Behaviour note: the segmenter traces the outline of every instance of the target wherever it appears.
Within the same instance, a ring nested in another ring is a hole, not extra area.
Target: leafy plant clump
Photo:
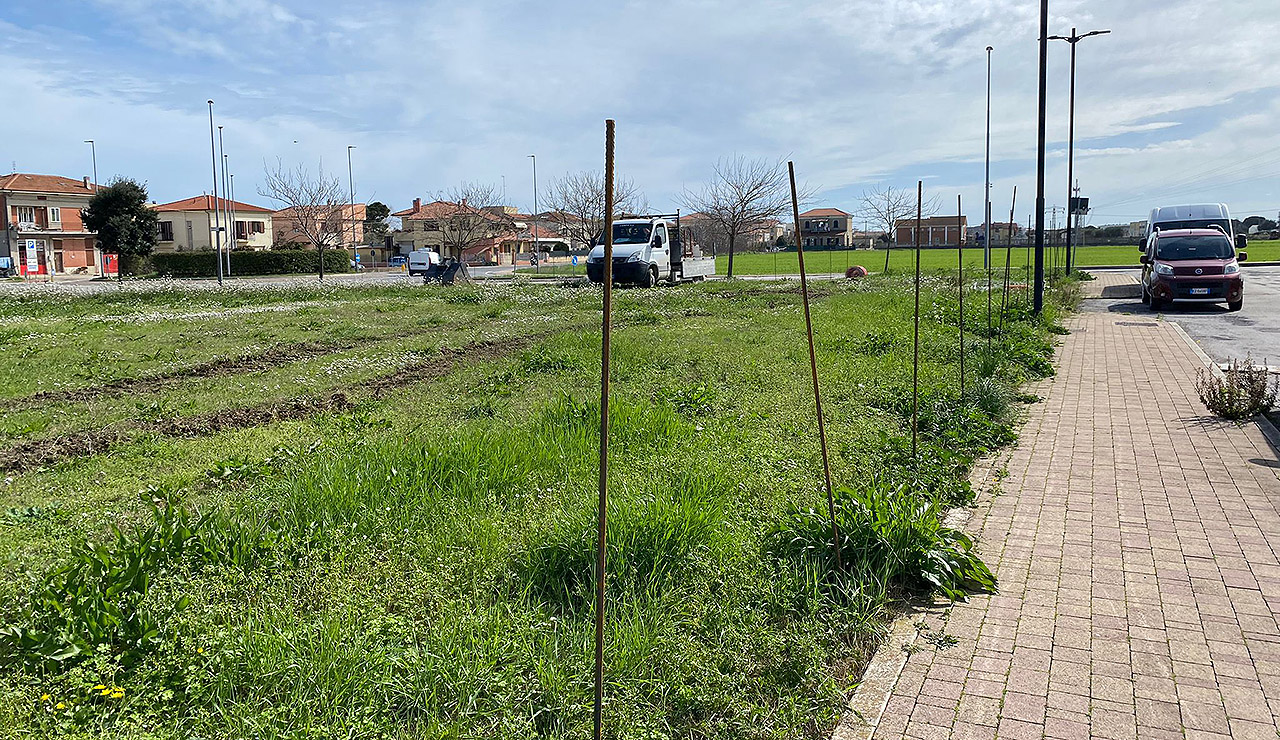
[[[0,628],[0,664],[24,664],[30,667],[69,667],[105,650],[127,670],[162,643],[168,622],[190,602],[186,595],[171,603],[157,603],[147,598],[152,586],[169,571],[181,567],[196,569],[209,566],[230,565],[247,569],[277,544],[269,533],[228,526],[205,515],[196,520],[178,500],[178,493],[150,488],[142,496],[150,509],[151,521],[126,533],[113,525],[114,543],[86,543],[72,550],[68,564],[47,574],[7,626]]]
[[[1235,421],[1244,420],[1268,412],[1274,408],[1280,395],[1280,378],[1271,378],[1266,367],[1255,365],[1251,357],[1246,357],[1243,361],[1236,359],[1230,361],[1226,370],[1221,376],[1201,369],[1197,374],[1196,389],[1201,400],[1211,412],[1222,418]]]
[[[881,477],[856,488],[843,487],[834,493],[842,563],[851,580],[874,584],[884,589],[922,595],[936,590],[951,600],[962,600],[970,594],[995,591],[996,577],[976,554],[973,541],[965,532],[942,525],[942,509],[933,497],[904,486],[890,486]],[[771,534],[770,549],[775,556],[810,561],[829,566],[834,563],[830,517],[825,512],[793,507]]]

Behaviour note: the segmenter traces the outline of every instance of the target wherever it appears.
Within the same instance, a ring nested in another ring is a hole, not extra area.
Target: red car
[[[1167,303],[1226,303],[1230,311],[1239,311],[1243,304],[1243,284],[1239,264],[1248,258],[1244,251],[1237,252],[1231,241],[1223,231],[1215,228],[1194,228],[1153,232],[1149,238],[1142,256],[1142,300],[1156,311]]]

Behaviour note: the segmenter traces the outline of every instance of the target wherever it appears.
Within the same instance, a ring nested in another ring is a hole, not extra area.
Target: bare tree
[[[889,272],[889,259],[897,223],[916,214],[916,193],[904,188],[884,187],[876,186],[864,191],[858,213],[876,228],[884,232],[886,255],[885,272]],[[922,206],[922,216],[930,216],[937,212],[939,206],[938,195],[927,197]]]
[[[584,171],[576,173],[570,173],[553,181],[550,194],[545,198],[549,213],[548,218],[571,243],[588,244],[602,231],[604,224],[605,187],[603,173],[592,171]],[[625,214],[637,214],[646,212],[650,206],[631,178],[620,177],[615,179],[614,189],[615,217]]]
[[[681,200],[685,207],[702,215],[722,232],[727,242],[729,259],[727,276],[733,278],[734,251],[739,237],[755,229],[763,221],[784,216],[790,209],[790,189],[786,168],[782,161],[772,162],[762,159],[747,159],[741,156],[716,161],[713,180],[698,191],[686,190]],[[802,202],[812,196],[812,190],[806,189],[798,194]]]
[[[461,261],[465,258],[467,251],[485,240],[514,231],[514,223],[494,207],[499,205],[499,191],[491,184],[464,182],[439,196],[435,224],[441,235],[440,239],[442,250],[447,254],[451,252]]]
[[[264,184],[258,190],[259,194],[283,204],[290,224],[290,229],[319,251],[319,277],[324,277],[324,250],[341,245],[343,216],[347,205],[344,190],[336,177],[326,176],[321,166],[314,177],[301,163],[296,169],[287,169],[278,158],[275,167],[264,164]]]

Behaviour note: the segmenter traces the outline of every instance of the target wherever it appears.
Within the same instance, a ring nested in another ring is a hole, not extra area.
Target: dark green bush
[[[314,250],[270,250],[233,252],[231,256],[232,273],[238,275],[299,274],[317,273],[319,267],[318,252]],[[162,275],[177,277],[214,277],[217,273],[216,253],[211,251],[153,254],[150,259],[153,270]],[[325,271],[329,273],[350,272],[350,258],[348,253],[342,250],[325,250]]]

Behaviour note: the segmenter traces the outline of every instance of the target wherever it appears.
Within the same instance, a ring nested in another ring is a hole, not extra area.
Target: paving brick
[[[1032,388],[1044,401],[1032,407],[1016,448],[990,464],[1010,471],[999,496],[981,495],[968,529],[978,534],[979,550],[1000,580],[1000,594],[977,597],[949,609],[946,630],[961,640],[952,650],[913,655],[895,689],[875,737],[1030,738],[1261,738],[1276,740],[1280,705],[1280,480],[1275,468],[1248,462],[1278,457],[1257,426],[1215,422],[1200,403],[1192,385],[1201,362],[1169,324],[1122,326],[1114,315],[1098,312],[1074,316],[1057,355],[1058,375]],[[1141,401],[1150,396],[1163,399],[1157,407]],[[1142,358],[1161,356],[1158,366]]]

